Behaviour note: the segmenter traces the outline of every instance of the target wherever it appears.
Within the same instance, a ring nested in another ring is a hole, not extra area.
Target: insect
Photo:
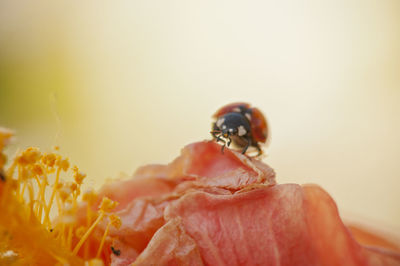
[[[117,256],[120,256],[121,252],[120,250],[116,249],[112,246],[111,245],[111,249],[113,253]]]
[[[217,120],[212,125],[212,131],[210,132],[217,142],[224,142],[221,150],[222,154],[226,145],[229,147],[232,142],[238,147],[242,148],[242,154],[246,153],[247,149],[251,146],[256,147],[259,156],[263,153],[258,143],[265,143],[268,138],[268,125],[264,116],[259,109],[250,106],[250,104],[238,102],[239,103],[232,103],[224,106],[217,111],[212,117]]]

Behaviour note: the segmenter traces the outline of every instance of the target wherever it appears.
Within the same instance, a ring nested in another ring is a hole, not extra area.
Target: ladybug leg
[[[226,144],[224,140],[224,145],[221,146],[221,153],[224,154],[224,151]]]
[[[246,152],[248,148],[251,144],[252,143],[251,138],[244,138],[247,142],[247,143],[243,150],[242,149],[242,154],[246,154],[244,153]]]
[[[220,137],[221,131],[217,130],[214,130],[210,132],[214,138],[215,138],[217,143],[220,141],[224,143],[221,147],[221,151],[222,155],[224,153],[224,149],[226,145],[228,145],[229,146],[231,142],[231,139],[229,138],[228,144],[226,144],[226,141]]]
[[[229,147],[232,141],[232,140],[229,136],[227,146]]]
[[[254,146],[255,146],[258,151],[257,157],[258,156],[262,155],[263,151],[262,153],[262,150],[258,144],[257,142]]]
[[[224,153],[224,149],[226,145],[226,141],[223,139],[219,137],[221,136],[216,136],[216,142],[218,143],[220,141],[224,142],[223,143],[223,145],[221,147],[221,153],[223,154]]]
[[[218,136],[218,139],[222,141],[224,143],[221,147],[221,153],[224,154],[224,149],[226,145],[226,141],[224,139],[220,139]]]
[[[219,137],[221,136],[217,136],[216,139],[217,144],[220,140],[221,141],[224,143],[225,146],[226,141],[223,139]]]
[[[214,130],[210,132],[215,139],[218,139],[218,134],[222,133],[221,132],[217,130]],[[218,140],[217,141],[218,143]]]

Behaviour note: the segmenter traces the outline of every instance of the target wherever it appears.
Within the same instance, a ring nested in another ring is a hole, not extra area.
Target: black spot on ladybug
[[[111,245],[111,249],[114,255],[115,253],[116,256],[120,256],[121,252],[120,250],[116,249],[112,246]]]

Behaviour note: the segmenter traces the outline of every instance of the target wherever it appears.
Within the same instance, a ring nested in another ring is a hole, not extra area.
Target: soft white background
[[[61,153],[69,156],[89,177],[89,184],[99,186],[108,177],[116,177],[121,171],[131,174],[138,166],[149,163],[167,163],[174,158],[185,144],[209,138],[212,113],[221,106],[232,101],[247,101],[263,110],[270,123],[272,138],[264,161],[276,169],[278,182],[318,183],[333,196],[345,217],[385,228],[393,232],[400,232],[400,2],[396,0],[372,1],[294,1],[67,1],[61,4],[50,1],[13,1],[1,0],[0,6],[0,124],[15,129],[19,139],[7,150],[11,156],[18,147],[37,146],[46,151],[56,144],[61,145]]]

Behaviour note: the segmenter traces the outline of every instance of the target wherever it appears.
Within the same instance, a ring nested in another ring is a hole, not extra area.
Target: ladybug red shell
[[[229,147],[232,141],[238,147],[243,148],[242,153],[244,154],[250,145],[254,147],[258,150],[259,154],[263,153],[258,143],[265,143],[268,138],[268,125],[266,119],[259,109],[252,107],[247,103],[238,102],[226,105],[219,109],[213,116],[216,120],[213,124],[211,133],[217,142],[221,141],[225,144],[222,147],[222,152],[226,144]]]

